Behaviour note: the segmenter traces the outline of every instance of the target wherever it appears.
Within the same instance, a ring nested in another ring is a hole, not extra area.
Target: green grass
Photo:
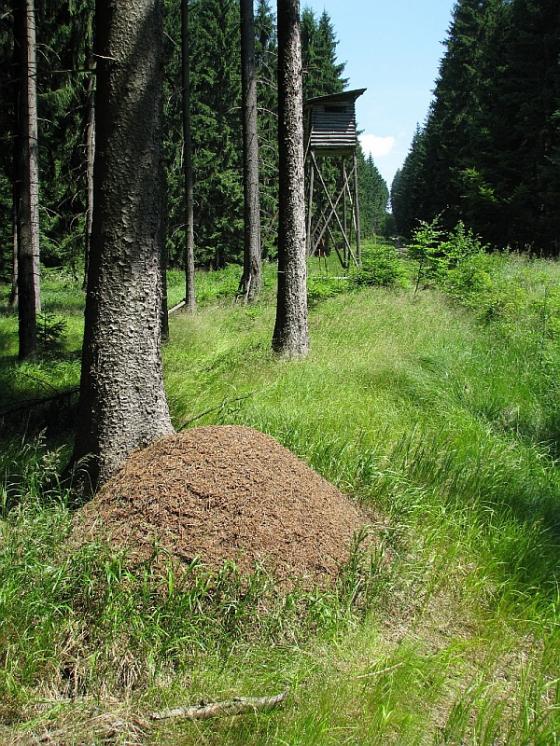
[[[451,300],[435,288],[414,293],[414,264],[402,265],[411,287],[363,287],[320,276],[312,278],[311,353],[305,362],[280,362],[271,353],[273,267],[267,267],[265,300],[253,308],[233,303],[239,269],[199,275],[201,310],[195,317],[176,315],[164,354],[167,393],[176,426],[212,409],[194,424],[241,423],[268,432],[373,511],[379,549],[370,566],[358,552],[338,587],[330,592],[296,592],[282,599],[269,578],[259,573],[247,583],[230,567],[214,578],[195,567],[188,579],[154,578],[150,564],[133,576],[122,558],[96,545],[72,554],[65,545],[71,514],[69,498],[57,484],[58,456],[33,440],[5,442],[2,459],[3,486],[0,559],[0,711],[6,740],[24,732],[80,733],[85,742],[101,742],[111,730],[123,739],[139,725],[135,715],[163,706],[291,689],[288,704],[278,712],[203,723],[179,723],[146,728],[145,741],[172,744],[554,744],[560,742],[559,628],[560,472],[558,468],[560,355],[557,333],[559,264],[497,255],[486,260],[491,285],[479,293],[475,309],[472,296]],[[58,283],[53,272],[44,305],[69,319],[64,349],[33,364],[18,365],[14,359],[15,318],[0,319],[0,335],[7,341],[3,377],[10,385],[3,402],[37,394],[41,387],[75,385],[79,371],[80,292],[70,282]],[[170,273],[170,304],[181,298],[182,276]]]

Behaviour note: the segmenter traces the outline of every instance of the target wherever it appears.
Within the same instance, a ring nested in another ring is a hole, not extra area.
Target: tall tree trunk
[[[86,138],[86,173],[87,197],[86,220],[84,242],[84,270],[83,287],[87,288],[87,279],[89,268],[89,263],[91,240],[93,225],[94,176],[95,140],[95,78],[96,62],[94,57],[91,54],[88,59],[88,68],[91,72],[88,78],[87,85],[87,98],[86,103],[87,109]]]
[[[189,0],[181,0],[181,35],[182,111],[183,139],[183,155],[185,190],[185,250],[184,257],[185,279],[185,309],[192,313],[196,311],[195,276],[194,239],[193,178],[192,145],[190,107],[191,103],[190,74]]]
[[[73,461],[89,456],[85,463],[94,487],[108,479],[121,465],[129,453],[172,431],[163,385],[160,349],[161,333],[162,276],[161,272],[164,181],[162,150],[162,30],[163,0],[96,0],[96,48],[98,63],[96,95],[96,154],[94,170],[94,215],[86,305],[78,429]]]
[[[278,97],[279,191],[278,278],[278,290],[275,328],[273,338],[273,348],[283,356],[293,358],[306,356],[309,348],[307,320],[307,275],[305,245],[305,221],[302,72],[299,0],[277,0],[278,34]]]
[[[14,183],[13,215],[12,230],[13,241],[12,252],[12,263],[11,286],[9,298],[9,306],[13,308],[17,305],[18,301],[18,226],[16,193],[15,180]]]
[[[40,312],[39,214],[38,138],[36,81],[37,77],[36,52],[36,33],[34,0],[16,1],[14,5],[14,51],[18,62],[16,69],[20,82],[17,109],[15,168],[15,186],[17,198],[18,285],[19,341],[19,358],[25,359],[35,354],[37,345],[37,316]]]
[[[13,115],[12,126],[13,137],[12,156],[12,250],[11,273],[11,286],[9,300],[9,306],[13,308],[17,306],[18,300],[18,248],[19,244],[18,229],[19,178],[20,138],[18,125],[19,121],[20,81],[22,75],[19,46],[17,42],[19,28],[18,27],[19,20],[16,9],[17,0],[13,4],[13,46],[12,67],[13,71],[12,90]]]
[[[161,338],[162,342],[167,342],[169,338],[168,290],[167,278],[168,260],[167,237],[168,222],[167,218],[168,212],[168,205],[167,192],[164,182],[163,197],[163,201],[160,244],[161,248],[161,267],[162,299],[160,311],[160,318]]]
[[[255,57],[255,34],[253,0],[240,0],[241,34],[242,109],[243,137],[244,205],[244,267],[240,290],[248,303],[254,301],[260,292],[262,255],[261,241],[259,181],[259,151],[257,127],[257,81]]]

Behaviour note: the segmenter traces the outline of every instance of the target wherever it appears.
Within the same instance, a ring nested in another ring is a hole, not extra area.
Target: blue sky
[[[454,0],[320,0],[301,0],[302,6],[310,7],[319,14],[326,9],[332,20],[339,40],[338,59],[345,62],[350,89],[367,87],[367,92],[357,103],[358,127],[364,132],[362,142],[364,149],[372,152],[377,166],[390,187],[394,174],[405,158],[417,123],[423,123],[431,98],[439,63],[444,50],[441,44],[450,22]]]

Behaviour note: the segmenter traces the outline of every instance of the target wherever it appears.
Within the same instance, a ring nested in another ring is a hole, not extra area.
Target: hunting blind
[[[360,234],[360,216],[358,183],[357,150],[358,143],[355,108],[355,102],[367,89],[358,89],[310,99],[305,103],[307,137],[305,165],[306,163],[307,219],[306,242],[307,255],[325,257],[333,247],[343,267],[348,269],[351,261],[359,267],[361,261]]]

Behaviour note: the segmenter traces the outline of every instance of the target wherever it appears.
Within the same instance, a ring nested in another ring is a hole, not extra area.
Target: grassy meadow
[[[247,424],[272,435],[369,510],[376,549],[370,557],[357,546],[335,589],[309,592],[297,588],[283,597],[263,570],[244,580],[231,565],[212,577],[196,561],[184,577],[156,575],[150,562],[132,574],[123,557],[100,545],[70,550],[67,540],[76,498],[59,480],[75,421],[73,403],[5,416],[0,457],[0,743],[45,737],[55,743],[252,744],[302,745],[375,744],[560,744],[560,263],[514,255],[477,255],[426,266],[374,244],[367,247],[365,269],[344,280],[332,257],[328,277],[315,263],[310,269],[310,357],[302,362],[281,362],[269,351],[274,315],[274,267],[266,266],[263,300],[251,308],[234,302],[239,268],[198,274],[199,310],[196,316],[173,315],[164,356],[166,391],[176,427],[221,423]],[[45,352],[35,363],[17,364],[17,317],[7,310],[2,289],[0,411],[78,384],[83,298],[78,279],[49,270],[44,277]],[[273,712],[204,722],[151,724],[145,715],[156,708],[238,697],[271,695],[289,689],[286,706]],[[182,276],[169,272],[169,305],[182,298]],[[62,334],[48,334],[58,320],[65,322]]]

